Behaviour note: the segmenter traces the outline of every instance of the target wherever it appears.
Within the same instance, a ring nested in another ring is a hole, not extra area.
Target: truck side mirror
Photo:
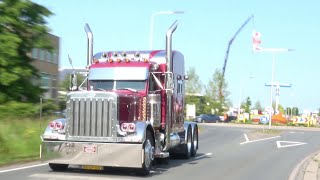
[[[71,74],[70,89],[72,91],[74,91],[78,89],[77,82],[77,78],[76,74]]]

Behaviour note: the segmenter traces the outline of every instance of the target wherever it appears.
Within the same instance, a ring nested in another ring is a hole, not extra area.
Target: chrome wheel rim
[[[152,164],[151,163],[154,159],[154,148],[151,144],[150,140],[148,138],[145,145],[144,159],[145,158],[144,162],[146,167],[148,167]]]
[[[192,136],[191,133],[188,133],[187,144],[188,151],[189,155],[191,153],[192,141],[191,143],[192,139],[191,141]]]
[[[194,147],[194,151],[196,151],[198,147],[198,134],[195,130],[193,140]]]

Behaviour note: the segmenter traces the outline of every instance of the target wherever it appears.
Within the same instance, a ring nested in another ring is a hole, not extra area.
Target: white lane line
[[[27,166],[16,168],[5,170],[0,171],[0,173],[3,173],[8,172],[21,170],[31,168],[37,167],[41,166],[48,165],[48,163],[42,163],[44,164],[39,164],[35,165]]]
[[[244,136],[246,140],[247,143],[249,140],[248,136],[246,135],[248,134],[244,134]]]
[[[78,175],[74,175],[58,174],[34,174],[28,177],[35,178],[47,179],[64,180],[69,180],[69,179],[73,180],[77,179],[78,180],[109,180],[113,179],[118,180],[127,180],[131,178],[117,178],[113,177],[97,176]]]
[[[272,137],[260,139],[255,140],[251,141],[247,141],[240,143],[240,145],[249,143],[261,141],[266,140],[277,138],[281,137],[279,136],[276,136]]]
[[[193,159],[199,159],[207,156],[211,156],[212,154],[213,153],[209,153],[199,156],[198,156]]]

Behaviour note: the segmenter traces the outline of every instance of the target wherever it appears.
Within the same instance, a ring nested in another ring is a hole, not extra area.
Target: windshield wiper
[[[131,88],[117,88],[117,90],[128,90],[134,92],[138,92],[138,90]]]

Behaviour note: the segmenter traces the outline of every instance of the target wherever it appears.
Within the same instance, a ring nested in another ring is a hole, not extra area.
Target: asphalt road
[[[300,161],[310,154],[320,149],[320,128],[312,131],[308,130],[289,129],[281,130],[280,134],[266,134],[257,133],[255,129],[244,127],[238,127],[222,124],[200,124],[200,148],[196,157],[188,160],[180,159],[171,159],[168,165],[164,164],[156,165],[148,179],[185,179],[210,180],[214,179],[233,180],[283,180],[287,179],[294,168]],[[16,166],[6,167],[0,168],[0,180],[15,180],[26,179],[39,180],[86,179],[102,179],[106,180],[111,179],[145,179],[134,174],[132,170],[116,168],[109,168],[105,171],[84,171],[76,167],[71,167],[65,172],[55,172],[51,171],[48,165],[35,162],[31,164],[23,164]]]

